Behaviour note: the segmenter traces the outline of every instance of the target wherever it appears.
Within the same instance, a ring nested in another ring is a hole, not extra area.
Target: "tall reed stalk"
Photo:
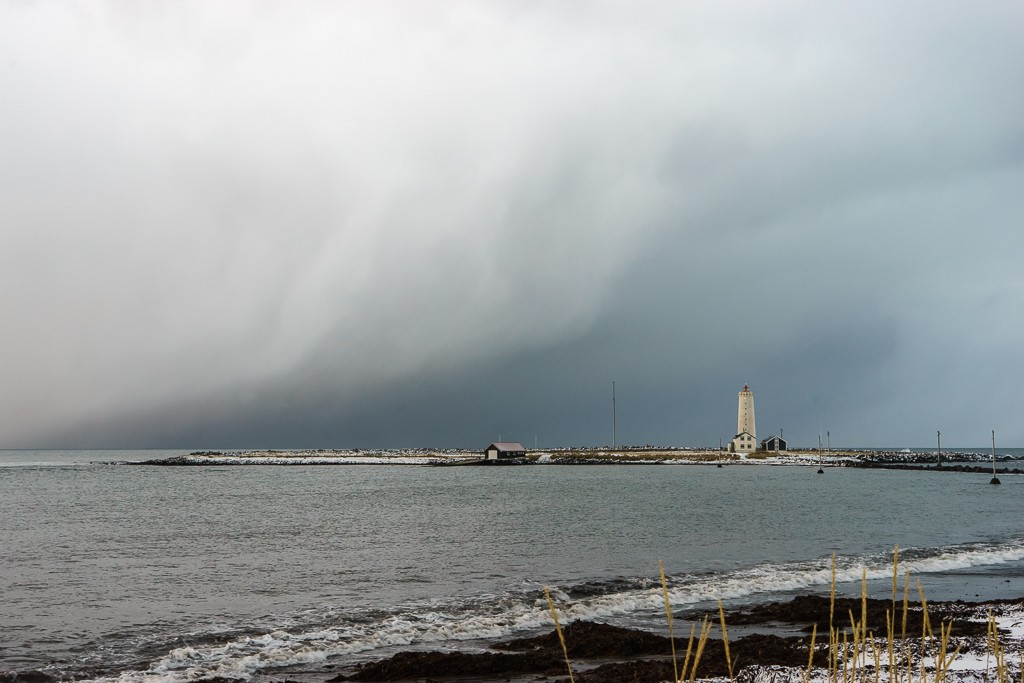
[[[733,667],[733,663],[730,655],[728,635],[725,621],[724,608],[720,599],[718,603],[720,618],[725,657],[731,683],[734,683]]]
[[[830,597],[829,620],[829,632],[830,636],[829,647],[829,683],[838,683],[838,630],[834,626],[835,597],[836,581],[836,556],[833,552],[831,560],[831,578]]]
[[[706,617],[702,623],[701,632],[699,637],[695,654],[690,673],[689,683],[695,683],[697,667],[711,632],[712,626],[710,618]],[[684,665],[684,677],[685,675],[685,663]]]
[[[887,666],[888,683],[945,683],[953,662],[960,653],[960,645],[950,651],[952,624],[941,623],[938,636],[934,632],[921,582],[917,580],[917,588],[921,603],[922,622],[920,651],[912,652],[907,635],[909,609],[910,571],[906,571],[903,594],[901,628],[897,637],[897,597],[899,566],[899,547],[893,549],[893,569],[891,603],[885,612],[885,641],[881,642],[868,627],[867,592],[867,568],[862,570],[859,620],[851,607],[848,611],[849,629],[841,629],[835,622],[836,564],[833,553],[829,614],[829,646],[827,666],[827,683],[880,683],[883,661]],[[995,658],[997,678],[995,683],[1009,683],[1005,655],[999,643],[993,620],[989,630],[988,649]],[[805,683],[809,683],[813,658],[814,639],[812,634],[811,651],[807,671],[800,674]],[[929,655],[934,661],[933,672],[924,665]]]
[[[940,623],[938,638],[934,633],[923,588],[919,579],[916,583],[921,603],[922,618],[920,651],[912,652],[907,633],[909,612],[910,570],[905,571],[900,629],[897,637],[897,597],[899,566],[899,546],[893,548],[893,567],[891,605],[885,611],[885,642],[881,643],[872,630],[868,630],[867,569],[862,570],[860,616],[858,621],[852,607],[848,610],[849,630],[839,627],[835,621],[837,572],[836,555],[832,555],[829,600],[829,639],[826,666],[827,683],[880,683],[883,660],[887,665],[887,683],[946,683],[952,664],[960,652],[960,645],[950,652],[952,623]],[[663,563],[659,560],[659,571],[668,627],[673,666],[673,683],[695,683],[699,664],[713,628],[711,617],[705,615],[698,631],[692,624],[682,665],[678,661],[671,604]],[[994,683],[1010,683],[1010,670],[995,618],[990,612],[988,617],[987,648],[996,668]],[[730,683],[735,683],[735,662],[731,653],[723,603],[718,599],[719,622]],[[568,670],[570,683],[575,683],[567,646],[556,608],[546,586],[545,593]],[[806,670],[799,673],[802,683],[812,683],[818,626],[816,622],[812,629]],[[931,677],[925,664],[930,652],[934,663]],[[1021,654],[1021,683],[1024,683],[1024,653]],[[985,678],[989,679],[987,660]]]
[[[812,628],[812,632],[809,650],[808,663],[806,672],[803,677],[804,683],[810,683],[811,676],[813,668],[813,661],[815,648],[815,644],[817,632],[817,623],[815,623]]]
[[[555,625],[557,634],[562,648],[569,676],[571,683],[575,683],[570,661],[567,650],[566,642],[559,621],[556,609],[547,587],[545,585],[544,590]]]
[[[673,626],[673,618],[671,606],[663,564],[659,559],[659,570],[665,606],[670,641],[673,666],[674,682],[678,683],[680,679],[678,667]]]

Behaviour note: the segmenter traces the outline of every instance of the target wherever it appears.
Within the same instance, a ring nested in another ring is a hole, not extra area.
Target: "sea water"
[[[493,467],[333,466],[156,467],[122,464],[177,452],[0,452],[0,671],[40,671],[59,678],[118,678],[125,681],[181,681],[207,676],[266,678],[335,666],[411,648],[477,647],[487,639],[526,635],[552,626],[542,588],[549,586],[566,620],[585,618],[656,629],[665,628],[658,562],[664,562],[674,609],[685,610],[787,597],[795,592],[828,590],[834,553],[842,591],[857,592],[865,571],[873,591],[889,591],[893,545],[900,544],[903,570],[922,580],[929,599],[1017,597],[1024,595],[1024,476],[1001,475],[1003,486],[990,486],[987,475],[910,471],[803,467],[654,465]]]

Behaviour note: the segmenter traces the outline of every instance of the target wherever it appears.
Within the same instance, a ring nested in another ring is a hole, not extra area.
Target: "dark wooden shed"
[[[524,457],[527,453],[526,449],[519,443],[515,442],[497,442],[489,445],[484,452],[484,458],[488,460],[495,460],[519,457]]]
[[[787,442],[780,436],[776,435],[762,440],[760,443],[760,450],[765,451],[771,451],[778,452],[787,450]]]

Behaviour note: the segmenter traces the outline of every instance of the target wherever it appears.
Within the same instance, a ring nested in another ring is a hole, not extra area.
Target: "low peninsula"
[[[480,452],[461,449],[343,449],[198,451],[166,458],[136,461],[129,464],[157,466],[334,465],[446,466],[500,465],[625,465],[806,466],[905,469],[924,469],[953,472],[992,472],[991,455],[984,453],[944,453],[940,461],[934,452],[843,449],[820,454],[817,450],[760,451],[749,454],[733,453],[716,448],[696,448],[643,446],[622,448],[596,447],[534,449],[519,457],[496,461],[484,460]],[[1024,462],[997,454],[995,471],[1001,474],[1024,474]]]

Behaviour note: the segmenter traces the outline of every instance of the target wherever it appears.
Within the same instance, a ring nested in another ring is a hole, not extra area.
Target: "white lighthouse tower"
[[[738,397],[738,415],[737,432],[730,444],[729,451],[741,453],[750,453],[756,451],[757,447],[754,408],[754,399],[753,392],[745,384]]]

